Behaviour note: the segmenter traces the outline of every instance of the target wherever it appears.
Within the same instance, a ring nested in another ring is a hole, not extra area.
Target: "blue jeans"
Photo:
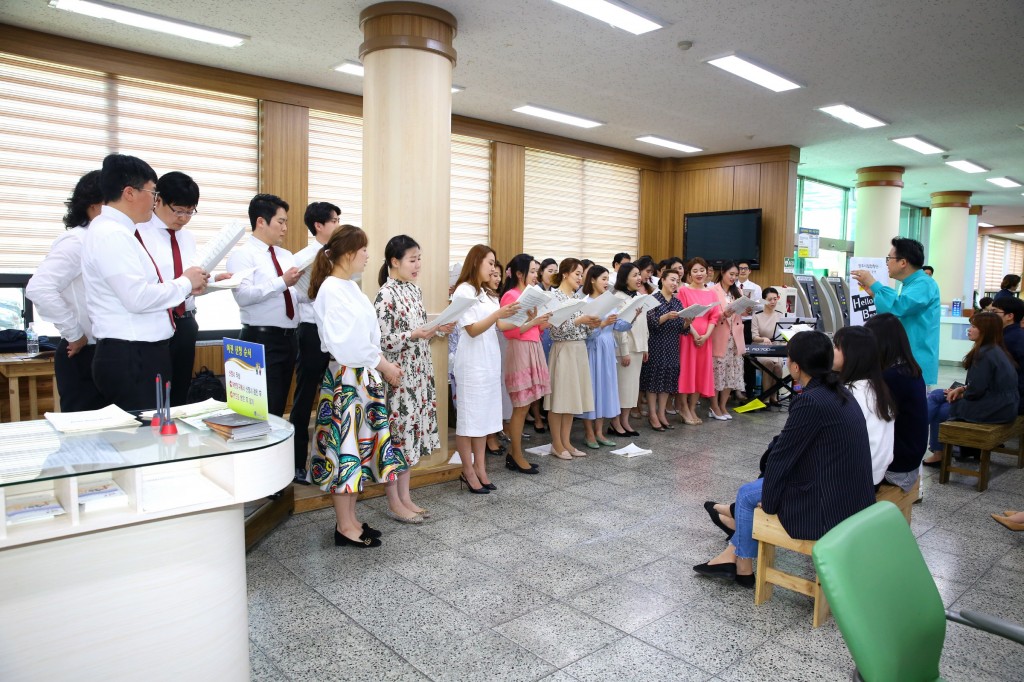
[[[951,404],[947,401],[943,389],[936,389],[928,394],[927,403],[930,434],[930,441],[929,446],[931,451],[941,451],[943,446],[939,443],[939,428],[941,423],[949,418]]]
[[[736,530],[731,540],[737,557],[755,559],[758,554],[758,542],[752,538],[752,531],[754,511],[760,502],[762,497],[763,479],[758,479],[752,482],[742,485],[737,492],[735,514]]]

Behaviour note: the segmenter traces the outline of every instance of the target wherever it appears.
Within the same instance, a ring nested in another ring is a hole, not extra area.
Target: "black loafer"
[[[736,581],[736,563],[725,563],[712,565],[705,563],[694,566],[693,570],[698,573],[705,576],[725,579],[729,581]]]
[[[755,577],[753,574],[747,575],[738,575],[738,573],[735,577],[735,582],[742,587],[749,589],[753,589],[755,586]]]
[[[735,531],[727,527],[721,520],[720,514],[714,508],[716,503],[713,501],[706,501],[703,506],[714,524],[725,532],[727,540],[731,539]]]

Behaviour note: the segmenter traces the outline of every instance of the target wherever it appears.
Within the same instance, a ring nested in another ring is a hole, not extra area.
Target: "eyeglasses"
[[[903,260],[903,258],[896,256],[886,256],[885,260],[887,264],[890,260]]]
[[[172,205],[171,208],[172,213],[175,217],[182,218],[190,218],[199,212],[195,209],[190,210],[182,209],[175,209]]]
[[[149,189],[141,187],[133,188],[139,191],[147,192],[152,194],[154,202],[158,199],[160,195],[159,191]]]
[[[739,266],[738,271],[743,272],[751,271],[749,267],[740,267]]]

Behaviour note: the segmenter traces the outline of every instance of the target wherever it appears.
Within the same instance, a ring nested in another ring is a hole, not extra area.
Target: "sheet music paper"
[[[695,304],[688,307],[681,311],[679,317],[686,319],[693,319],[704,316],[712,309],[718,305],[718,303],[713,303],[715,304],[705,305]]]
[[[586,301],[571,299],[558,306],[554,311],[550,320],[550,324],[554,326],[560,326],[570,319],[576,312],[583,309],[586,305]]]
[[[532,285],[525,288],[517,301],[520,307],[517,312],[513,315],[505,320],[519,327],[528,321],[528,311],[534,308],[538,309],[538,315],[540,315],[540,309],[551,301],[553,296],[536,285]]]
[[[593,315],[603,319],[616,308],[618,307],[620,301],[610,290],[605,292],[596,298],[591,298],[587,297],[583,299],[585,304],[581,311],[582,315]]]
[[[618,312],[619,318],[628,322],[632,322],[637,309],[644,313],[658,306],[660,301],[652,294],[645,294],[643,295],[638,295],[631,299],[629,303]]]
[[[206,272],[212,272],[245,233],[245,227],[237,219],[223,228],[217,235],[207,242],[192,264],[200,267]]]
[[[295,267],[302,271],[302,273],[293,288],[304,296],[308,298],[308,292],[311,281],[312,265],[316,258],[323,248],[319,243],[314,243],[302,249],[294,254],[294,259]]]
[[[439,315],[433,320],[422,325],[417,329],[428,329],[448,324],[452,322],[456,322],[462,315],[466,311],[479,301],[475,298],[471,298],[459,296],[454,298],[449,306]]]
[[[754,301],[748,297],[742,296],[727,307],[727,312],[736,313],[741,313],[742,315],[746,315],[756,307],[758,302]]]
[[[236,273],[232,273],[231,277],[227,279],[216,281],[211,277],[211,281],[208,282],[207,287],[208,290],[228,290],[236,288],[248,276],[254,272],[255,268],[249,268]]]

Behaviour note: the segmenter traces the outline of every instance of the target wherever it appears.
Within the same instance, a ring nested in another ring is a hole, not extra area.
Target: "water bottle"
[[[34,328],[34,323],[30,323],[26,332],[27,348],[27,354],[31,356],[38,355],[40,350],[38,334]]]
[[[960,317],[962,314],[962,299],[953,299],[951,309],[951,317]]]

